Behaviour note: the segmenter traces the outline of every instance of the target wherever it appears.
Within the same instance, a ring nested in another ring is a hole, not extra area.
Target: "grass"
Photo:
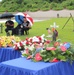
[[[53,25],[54,21],[58,26],[59,24],[59,28],[57,28],[57,29],[59,33],[58,39],[60,39],[64,42],[69,42],[74,43],[74,31],[73,33],[74,25],[72,20],[71,18],[62,30],[62,28],[66,22],[67,22],[68,18],[51,18],[51,19],[44,21],[39,22],[35,22],[32,28],[29,32],[29,35],[18,36],[22,39],[22,40],[26,38],[26,37],[39,36],[43,34],[45,34],[47,37],[48,33],[46,29],[46,28],[50,27],[50,25]],[[3,26],[3,33],[0,34],[0,36],[6,35],[5,30],[4,32],[5,27],[3,23],[4,28]],[[52,38],[47,38],[50,39]],[[15,24],[16,26],[16,23]]]

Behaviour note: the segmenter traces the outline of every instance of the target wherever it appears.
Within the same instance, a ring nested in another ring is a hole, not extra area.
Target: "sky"
[[[3,0],[0,0],[1,1]]]

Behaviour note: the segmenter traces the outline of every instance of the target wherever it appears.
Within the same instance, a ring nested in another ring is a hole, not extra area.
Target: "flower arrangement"
[[[51,62],[66,61],[70,61],[72,64],[72,62],[74,59],[74,49],[72,44],[68,42],[66,42],[62,43],[61,40],[58,39],[57,41],[53,41],[49,40],[46,39],[44,34],[41,36],[36,36],[28,38],[27,38],[24,40],[19,42],[14,45],[15,50],[24,50],[20,52],[22,52],[22,56],[27,58],[28,59],[32,59],[34,61],[38,61]]]
[[[13,47],[14,43],[21,41],[20,40],[20,38],[19,37],[11,36],[1,36],[0,39],[0,47]]]
[[[44,34],[41,36],[36,36],[28,38],[26,38],[26,39],[19,42],[16,42],[13,47],[15,50],[20,50],[20,51],[28,49],[31,50],[35,49],[34,48],[34,44],[37,42],[44,42],[45,38],[44,37],[45,35]]]

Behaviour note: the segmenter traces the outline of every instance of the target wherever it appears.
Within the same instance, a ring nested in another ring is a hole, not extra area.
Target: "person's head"
[[[25,16],[23,19],[24,19],[24,22],[28,21],[27,20]]]

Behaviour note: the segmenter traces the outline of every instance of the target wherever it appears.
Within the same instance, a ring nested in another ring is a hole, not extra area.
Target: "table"
[[[21,52],[19,51],[14,50],[12,47],[9,47],[5,48],[0,48],[0,62],[1,62],[13,59],[21,57]]]
[[[34,62],[31,60],[27,60],[26,58],[22,57],[20,58],[19,58],[7,61],[0,63],[0,75],[74,75],[74,62],[72,65],[68,62],[61,62],[53,63],[45,62],[47,63],[43,62]]]

